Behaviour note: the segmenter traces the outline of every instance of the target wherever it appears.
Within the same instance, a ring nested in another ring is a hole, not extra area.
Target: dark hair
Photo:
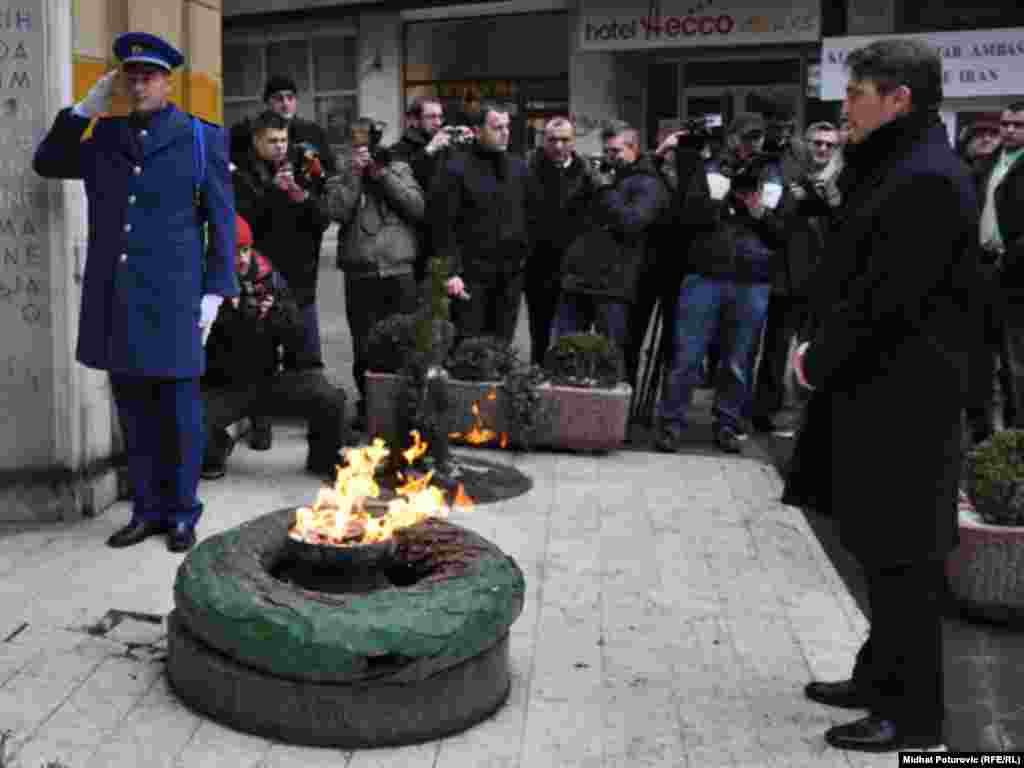
[[[627,142],[634,144],[639,145],[639,132],[626,121],[618,120],[612,120],[605,123],[601,131],[600,136],[602,143],[606,142],[611,139],[627,133]]]
[[[1007,106],[1004,111],[1017,112],[1024,112],[1024,101],[1015,101]]]
[[[473,113],[466,113],[467,126],[478,128],[485,125],[488,114],[492,112],[504,114],[508,112],[508,108],[493,102],[482,102],[479,112]]]
[[[846,66],[854,79],[873,81],[881,94],[888,93],[901,86],[906,86],[911,91],[913,110],[931,110],[937,108],[943,98],[943,75],[941,58],[934,48],[923,42],[907,39],[878,40],[851,52],[847,57]]]
[[[288,121],[277,113],[271,110],[266,110],[254,118],[251,123],[251,134],[255,138],[268,130],[288,130]]]
[[[423,109],[426,104],[437,104],[443,108],[443,104],[438,97],[428,96],[422,96],[414,99],[408,107],[406,114],[420,120],[423,114]]]
[[[284,91],[290,91],[297,94],[298,89],[295,81],[291,76],[277,74],[270,77],[266,82],[263,95],[263,101],[267,102],[273,94]]]

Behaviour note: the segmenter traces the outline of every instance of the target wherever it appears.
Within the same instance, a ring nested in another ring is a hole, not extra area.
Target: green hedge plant
[[[1024,526],[1024,430],[1011,429],[998,432],[972,449],[967,455],[966,463],[968,492],[978,513],[987,524],[1003,526]]]
[[[621,353],[612,341],[598,333],[578,333],[561,336],[545,354],[544,368],[553,384],[564,386],[611,389],[617,387],[624,379],[624,366]]]
[[[449,357],[446,367],[451,377],[458,380],[479,382],[500,381],[519,366],[518,349],[509,343],[492,336],[480,336],[463,339],[454,349]]]

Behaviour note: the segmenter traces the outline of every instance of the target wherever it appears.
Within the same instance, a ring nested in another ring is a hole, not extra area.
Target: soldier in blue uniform
[[[44,178],[83,179],[88,199],[89,240],[82,295],[77,360],[88,367],[108,371],[128,453],[128,468],[134,491],[131,521],[107,540],[111,547],[131,546],[155,534],[166,533],[170,552],[187,551],[195,542],[195,527],[203,508],[196,495],[206,436],[198,381],[205,368],[204,342],[223,298],[240,293],[234,268],[235,214],[225,134],[221,127],[195,119],[169,102],[171,72],[184,61],[181,53],[161,38],[140,32],[119,35],[112,48],[121,66],[98,81],[83,100],[61,112],[35,154],[33,168]],[[129,117],[107,116],[116,82],[121,82],[133,106]],[[204,250],[203,224],[208,223],[208,244]]]

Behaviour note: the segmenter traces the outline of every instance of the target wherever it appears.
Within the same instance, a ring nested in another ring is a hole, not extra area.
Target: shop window
[[[264,85],[268,76],[278,74],[288,75],[295,80],[298,91],[300,116],[317,121],[327,133],[330,144],[339,144],[347,141],[348,125],[357,113],[357,61],[358,39],[356,28],[307,22],[301,26],[292,25],[280,30],[226,29],[224,33],[223,61],[225,98],[224,103],[225,125],[230,126],[265,109],[262,99]]]
[[[318,36],[313,39],[313,64],[317,91],[354,90],[357,86],[356,80],[357,70],[357,39],[351,36]]]
[[[223,49],[223,65],[224,93],[226,98],[257,97],[261,95],[264,78],[262,71],[262,43],[241,43],[225,45]]]
[[[686,86],[696,86],[731,85],[739,83],[746,85],[770,85],[780,83],[799,83],[801,79],[801,63],[799,59],[786,60],[761,60],[754,62],[749,60],[689,62],[685,65],[684,77]]]
[[[287,40],[267,43],[266,51],[268,76],[279,75],[289,75],[295,82],[299,93],[310,90],[309,63],[309,40]]]

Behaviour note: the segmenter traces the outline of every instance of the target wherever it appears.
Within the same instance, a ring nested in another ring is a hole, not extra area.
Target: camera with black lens
[[[390,147],[383,146],[382,144],[386,123],[379,121],[374,121],[369,128],[368,136],[369,140],[368,145],[370,156],[374,163],[381,166],[387,165],[391,160],[392,156]]]
[[[449,137],[450,145],[457,146],[462,146],[470,144],[476,139],[471,129],[464,126],[444,126],[440,129]]]

